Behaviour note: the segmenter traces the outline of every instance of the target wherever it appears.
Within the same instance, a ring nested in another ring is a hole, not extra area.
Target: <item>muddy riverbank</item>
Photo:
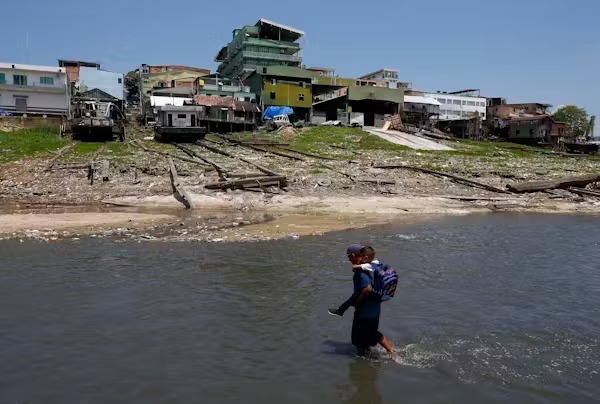
[[[186,145],[187,152],[173,145],[156,143],[141,132],[132,142],[103,144],[77,143],[65,154],[39,153],[14,160],[1,155],[0,162],[0,234],[4,237],[21,237],[34,231],[65,232],[69,234],[92,234],[126,228],[129,233],[140,235],[159,231],[174,237],[187,236],[202,240],[279,238],[292,234],[314,234],[366,225],[408,220],[412,216],[449,215],[505,211],[600,213],[600,198],[582,196],[563,190],[523,194],[504,193],[507,184],[524,181],[545,180],[600,172],[600,159],[593,157],[567,157],[539,149],[484,142],[447,141],[454,151],[415,151],[391,144],[359,130],[330,128],[326,134],[319,129],[268,134],[244,134],[226,138],[211,135],[203,144]],[[227,178],[261,174],[261,170],[276,173],[285,178],[286,186],[257,186],[240,190],[216,190],[207,188]],[[169,157],[174,161],[179,183],[185,189],[193,209],[187,214],[181,202],[174,195],[169,170]],[[285,220],[287,229],[293,220],[315,222],[311,226],[279,231],[273,222]],[[452,174],[471,182],[466,183],[416,170],[411,167]],[[253,146],[252,142],[285,144],[285,152],[277,146]],[[90,163],[93,167],[108,166],[108,170],[89,171]],[[259,231],[247,226],[264,223]],[[384,165],[395,165],[396,169],[376,168]]]

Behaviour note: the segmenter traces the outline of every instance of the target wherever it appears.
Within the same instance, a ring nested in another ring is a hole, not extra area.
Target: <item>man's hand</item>
[[[359,306],[373,290],[372,285],[368,285],[368,286],[362,289],[356,301],[355,306]]]

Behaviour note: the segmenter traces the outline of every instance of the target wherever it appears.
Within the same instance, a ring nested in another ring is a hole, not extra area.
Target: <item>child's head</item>
[[[369,246],[366,246],[361,248],[360,252],[360,256],[362,263],[371,263],[375,258],[375,252],[373,248]]]

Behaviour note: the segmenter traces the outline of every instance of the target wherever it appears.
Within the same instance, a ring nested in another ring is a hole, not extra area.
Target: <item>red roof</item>
[[[249,102],[242,101],[238,101],[231,97],[212,96],[200,95],[195,95],[193,98],[195,105],[212,107],[216,107],[232,109],[236,111],[253,112],[260,112],[260,109],[257,104]]]

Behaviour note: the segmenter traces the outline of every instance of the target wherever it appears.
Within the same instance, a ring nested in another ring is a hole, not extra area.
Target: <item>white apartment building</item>
[[[69,108],[69,94],[67,84],[67,75],[64,68],[48,66],[25,65],[0,62],[0,109],[14,114],[43,115],[66,115]]]
[[[408,85],[399,81],[398,76],[399,71],[394,69],[380,69],[378,71],[364,75],[365,76],[358,77],[358,80],[364,80],[378,82],[377,86],[380,86],[395,89],[402,88]]]
[[[460,120],[474,116],[474,113],[478,113],[482,121],[486,119],[486,98],[475,95],[473,95],[473,91],[465,91],[467,92],[449,93],[426,93],[423,95],[436,99],[440,104],[440,114],[439,121]]]

